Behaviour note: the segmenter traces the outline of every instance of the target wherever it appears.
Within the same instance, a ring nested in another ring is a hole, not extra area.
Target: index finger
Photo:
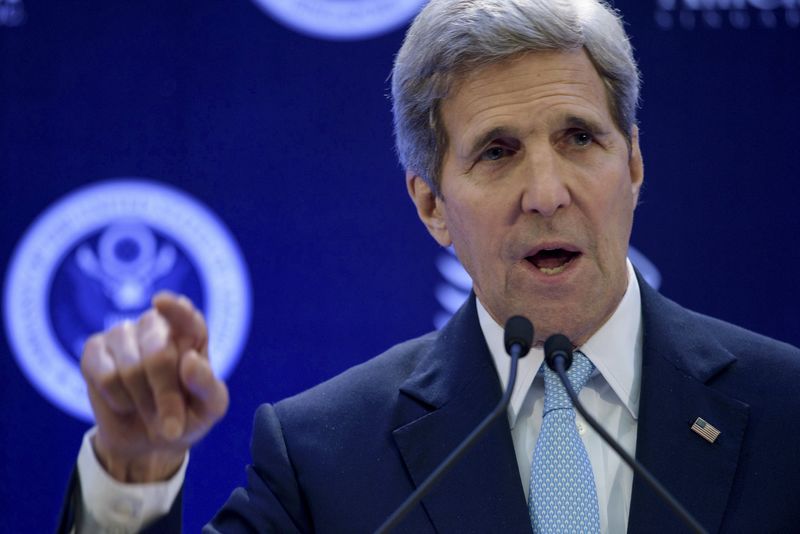
[[[160,291],[152,300],[153,305],[169,324],[171,329],[171,334],[176,343],[180,354],[190,349],[196,350],[201,354],[205,355],[208,341],[208,336],[206,323],[201,313],[195,308],[190,299],[185,296],[176,294],[166,291]]]
[[[143,315],[137,323],[137,338],[142,356],[141,362],[151,390],[157,418],[157,424],[159,434],[170,442],[178,439],[183,433],[185,421],[185,404],[178,374],[179,357],[174,343],[168,343],[166,337],[169,330],[165,319],[156,311],[151,310]]]

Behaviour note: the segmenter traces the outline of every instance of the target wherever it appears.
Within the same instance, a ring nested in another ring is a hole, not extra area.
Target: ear
[[[639,133],[638,126],[634,125],[632,129],[631,140],[631,150],[629,160],[629,171],[631,178],[631,183],[633,198],[633,207],[635,208],[638,202],[638,197],[643,181],[644,173],[642,156],[639,144]]]
[[[410,172],[406,172],[406,183],[408,192],[416,207],[417,213],[420,219],[426,227],[431,235],[441,246],[446,247],[450,246],[452,242],[449,235],[446,222],[446,208],[443,198],[435,194],[425,180],[421,177]]]

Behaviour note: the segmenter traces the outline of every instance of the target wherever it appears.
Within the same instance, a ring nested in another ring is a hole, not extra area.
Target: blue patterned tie
[[[556,373],[543,363],[545,386],[543,421],[532,459],[530,489],[528,502],[533,529],[536,534],[566,533],[599,533],[599,508],[592,468],[584,445],[576,428],[575,413],[567,393]],[[582,389],[594,370],[593,364],[581,353],[576,351],[567,375],[576,393]]]

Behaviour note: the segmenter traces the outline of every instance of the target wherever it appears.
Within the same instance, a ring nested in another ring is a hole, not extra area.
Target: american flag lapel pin
[[[720,431],[715,427],[700,417],[697,417],[690,429],[705,439],[710,443],[714,443],[718,436],[720,435]]]

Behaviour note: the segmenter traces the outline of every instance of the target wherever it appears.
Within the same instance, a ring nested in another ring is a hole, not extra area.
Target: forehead
[[[586,51],[582,48],[568,51],[552,51],[528,53],[472,70],[457,79],[441,106],[442,116],[448,136],[452,139],[489,127],[504,127],[523,122],[531,123],[556,120],[560,114],[586,115],[586,119],[597,122],[611,121],[612,117],[604,84]]]

